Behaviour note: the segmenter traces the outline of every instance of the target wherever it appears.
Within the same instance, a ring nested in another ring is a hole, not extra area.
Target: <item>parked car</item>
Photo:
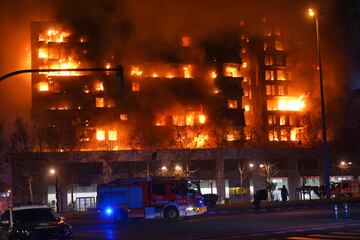
[[[204,205],[208,207],[212,207],[215,206],[218,200],[218,195],[216,194],[203,194],[204,201]]]
[[[32,205],[28,206],[22,206],[9,208],[5,210],[1,217],[0,224],[0,240],[22,240],[35,239],[39,240],[43,239],[70,240],[74,239],[71,226],[51,208],[43,205]]]

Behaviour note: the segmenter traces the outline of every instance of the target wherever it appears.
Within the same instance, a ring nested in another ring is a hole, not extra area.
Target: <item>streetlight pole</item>
[[[322,139],[323,147],[322,170],[322,182],[324,186],[324,191],[326,198],[330,198],[330,191],[329,168],[329,158],[327,138],[326,122],[325,107],[324,93],[323,84],[322,68],[321,57],[320,45],[319,30],[319,23],[317,14],[311,9],[309,9],[308,12],[310,16],[311,17],[315,17],[316,33],[317,53],[318,57],[319,71],[320,89],[321,103],[322,127]]]

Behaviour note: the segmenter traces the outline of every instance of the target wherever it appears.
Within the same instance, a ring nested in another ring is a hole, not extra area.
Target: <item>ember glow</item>
[[[278,102],[278,110],[283,111],[300,111],[304,109],[305,107],[305,105],[304,96],[302,96],[297,98],[295,97],[280,97],[279,101]]]
[[[40,82],[39,85],[39,90],[40,92],[44,92],[49,91],[49,86],[48,82]]]

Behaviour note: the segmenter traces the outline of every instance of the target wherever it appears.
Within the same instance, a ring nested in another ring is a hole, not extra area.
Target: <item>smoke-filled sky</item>
[[[241,20],[245,21],[246,28],[251,30],[252,35],[260,34],[259,25],[264,17],[272,24],[285,29],[291,37],[292,41],[304,45],[304,51],[314,51],[314,25],[306,15],[306,9],[313,5],[322,6],[323,14],[320,18],[321,35],[324,63],[324,78],[333,86],[329,91],[332,95],[350,85],[350,77],[357,80],[360,88],[360,70],[359,63],[351,60],[359,56],[359,46],[355,46],[359,38],[359,17],[360,5],[354,0],[343,1],[339,0],[321,0],[317,1],[303,0],[203,0],[185,0],[179,1],[169,0],[57,0],[0,0],[0,9],[0,75],[13,71],[30,67],[30,21],[58,21],[77,31],[96,37],[102,57],[108,57],[114,54],[120,57],[123,61],[134,58],[143,57],[143,51],[161,52],[163,46],[172,45],[178,37],[184,34],[188,34],[197,39],[206,38],[209,34],[239,26]],[[8,124],[14,121],[15,117],[19,116],[29,121],[31,105],[30,75],[22,75],[0,82],[0,121],[4,120]],[[349,66],[350,70],[344,71],[344,66]],[[155,41],[162,44],[150,45]],[[339,85],[333,84],[340,81]]]

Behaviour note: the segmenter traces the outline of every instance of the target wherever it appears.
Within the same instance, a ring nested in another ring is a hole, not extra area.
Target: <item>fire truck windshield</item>
[[[196,195],[201,195],[199,183],[198,182],[188,181],[187,186],[188,193],[190,193],[190,194],[195,196]]]

